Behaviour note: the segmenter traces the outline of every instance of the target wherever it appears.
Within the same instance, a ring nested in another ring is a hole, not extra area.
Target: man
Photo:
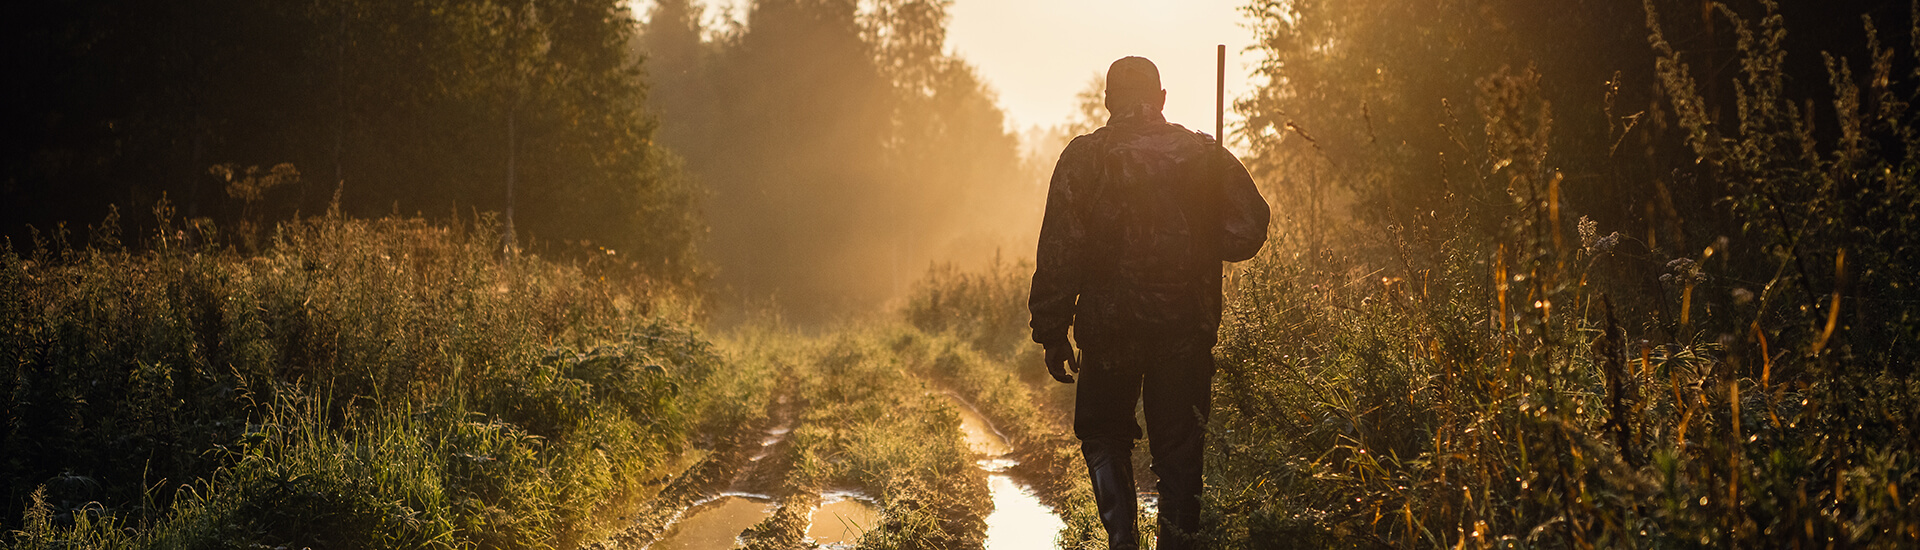
[[[1166,122],[1161,112],[1166,98],[1156,66],[1142,57],[1127,57],[1114,62],[1108,71],[1105,104],[1112,116],[1105,127],[1072,140],[1060,157],[1050,183],[1030,299],[1033,339],[1045,347],[1045,364],[1059,382],[1074,383],[1069,367],[1080,374],[1073,422],[1091,477],[1100,516],[1113,549],[1138,548],[1131,452],[1141,432],[1133,414],[1144,393],[1147,433],[1160,495],[1159,549],[1187,548],[1199,525],[1204,426],[1210,409],[1210,381],[1215,369],[1211,353],[1221,316],[1221,262],[1251,258],[1264,243],[1270,211],[1243,165],[1212,137]],[[1083,353],[1076,357],[1069,326]]]

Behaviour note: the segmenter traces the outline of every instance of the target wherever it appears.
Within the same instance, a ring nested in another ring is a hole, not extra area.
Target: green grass
[[[1750,363],[1739,369],[1740,351],[1697,332],[1693,341],[1646,345],[1622,338],[1630,325],[1608,295],[1607,261],[1632,265],[1595,247],[1562,251],[1571,269],[1549,273],[1558,262],[1537,259],[1533,278],[1560,282],[1494,284],[1515,277],[1500,248],[1465,230],[1435,244],[1437,263],[1406,278],[1355,256],[1317,254],[1284,230],[1259,258],[1236,268],[1220,347],[1207,471],[1207,536],[1223,547],[1708,547],[1745,541],[1793,542],[1828,536],[1862,547],[1900,547],[1920,535],[1910,514],[1920,478],[1901,418],[1912,416],[1920,384],[1889,373],[1861,375],[1858,392],[1842,404],[1819,406],[1822,383]],[[975,347],[1012,336],[981,334],[978,324],[930,324],[941,332],[902,331],[892,338],[900,355],[921,358],[933,378],[978,406],[1022,448],[1055,452],[1057,488],[1039,484],[1068,521],[1068,547],[1097,546],[1098,525],[1085,498],[1084,470],[1042,392],[1022,372],[1039,370],[1036,356],[1002,363]],[[982,289],[985,279],[1011,289],[1018,274],[986,272],[932,279],[959,283],[941,290],[945,312],[917,311],[911,319],[978,319],[990,296],[1013,294]],[[1550,292],[1558,312],[1521,304],[1527,292]],[[1847,468],[1835,468],[1841,444],[1857,449]],[[1737,308],[1726,299],[1699,297],[1692,306]],[[1774,356],[1778,370],[1796,355]]]
[[[1699,178],[1716,177],[1737,194],[1677,209],[1717,210],[1725,221],[1686,220],[1700,249],[1669,250],[1574,215],[1587,206],[1560,201],[1562,185],[1573,185],[1548,147],[1553,113],[1541,98],[1540,81],[1552,75],[1504,69],[1479,79],[1478,124],[1448,126],[1458,143],[1484,144],[1486,157],[1466,160],[1445,209],[1405,214],[1388,226],[1337,211],[1290,211],[1279,199],[1272,239],[1260,256],[1233,269],[1221,335],[1207,463],[1206,538],[1228,548],[1905,548],[1920,543],[1920,431],[1920,381],[1914,377],[1920,314],[1913,243],[1920,242],[1920,126],[1912,110],[1912,76],[1895,73],[1892,59],[1911,59],[1911,50],[1864,30],[1871,56],[1859,65],[1831,56],[1831,98],[1788,98],[1780,66],[1782,22],[1763,1],[1764,18],[1715,7],[1734,32],[1742,71],[1730,85],[1749,93],[1717,123],[1683,59],[1654,35],[1660,82],[1681,135],[1659,154],[1699,161]],[[999,266],[976,274],[937,270],[908,305],[907,321],[1010,361],[1023,382],[1039,374],[1038,358],[1017,356],[1024,273]],[[1326,163],[1310,150],[1298,181],[1384,181],[1425,170],[1416,166]],[[1807,126],[1831,116],[1837,137]],[[1389,196],[1343,197],[1357,204],[1394,200]],[[963,373],[957,386],[996,379]],[[1029,381],[1039,403],[1059,403]],[[1069,525],[1083,516],[1069,505]]]
[[[1029,353],[1017,354],[1018,363],[996,360],[975,348],[978,340],[963,340],[946,333],[929,334],[916,330],[901,330],[894,345],[916,358],[924,372],[939,384],[979,410],[1008,439],[1017,463],[1009,472],[1033,489],[1041,502],[1054,509],[1068,527],[1060,535],[1064,548],[1096,548],[1105,543],[1105,532],[1099,523],[1085,466],[1070,430],[1070,410],[1047,404],[1044,392],[1020,378],[1023,373],[1041,370],[1038,358]],[[1046,378],[1041,388],[1067,387]]]
[[[1907,547],[1920,540],[1920,523],[1914,520],[1920,468],[1912,426],[1920,417],[1920,383],[1912,378],[1916,321],[1911,246],[1920,159],[1911,152],[1916,134],[1906,101],[1882,86],[1872,92],[1877,114],[1855,109],[1863,94],[1836,64],[1832,106],[1781,96],[1780,44],[1765,38],[1784,31],[1777,16],[1751,23],[1722,8],[1738,36],[1748,97],[1731,108],[1743,123],[1737,129],[1712,123],[1691,74],[1654,29],[1662,84],[1687,133],[1686,152],[1744,191],[1719,203],[1734,223],[1699,251],[1668,251],[1567,215],[1582,205],[1563,203],[1544,131],[1553,116],[1539,99],[1539,74],[1502,70],[1481,80],[1485,133],[1466,136],[1491,152],[1459,185],[1493,184],[1510,202],[1467,204],[1394,227],[1276,225],[1277,240],[1239,272],[1222,335],[1209,472],[1211,537],[1237,547],[1409,547]],[[1804,107],[1835,115],[1842,127],[1875,134],[1824,142],[1800,124]],[[1885,80],[1893,48],[1881,49],[1868,27],[1872,70]],[[1499,151],[1535,151],[1531,157],[1503,157]]]
[[[0,527],[10,548],[486,547],[567,548],[596,543],[683,504],[727,473],[692,468],[706,479],[666,484],[689,456],[739,449],[789,397],[796,426],[779,456],[781,512],[754,530],[754,547],[793,547],[819,491],[849,487],[875,497],[887,518],[860,544],[868,548],[974,548],[984,536],[987,490],[962,441],[957,414],[938,392],[952,391],[978,407],[1014,441],[1025,480],[1064,515],[1067,547],[1100,548],[1082,467],[1066,427],[1072,388],[1047,380],[1024,330],[1026,266],[1004,262],[974,273],[939,268],[908,299],[901,326],[855,326],[808,338],[787,327],[748,328],[710,345],[680,289],[636,280],[609,266],[504,253],[489,220],[440,227],[417,219],[354,220],[330,215],[281,226],[258,254],[240,255],[206,221],[179,222],[162,204],[152,233],[127,237],[110,217],[78,244],[63,228],[0,257]],[[1739,85],[1762,92],[1729,110],[1751,126],[1716,126],[1677,54],[1654,47],[1684,152],[1749,191],[1719,204],[1732,224],[1696,240],[1713,248],[1673,252],[1573,217],[1545,141],[1552,114],[1538,98],[1539,74],[1504,70],[1481,79],[1484,133],[1458,124],[1490,157],[1462,163],[1460,207],[1390,227],[1369,227],[1330,211],[1276,224],[1268,249],[1233,272],[1221,338],[1207,464],[1206,537],[1227,548],[1911,547],[1920,539],[1919,383],[1912,376],[1920,323],[1914,280],[1920,133],[1877,36],[1863,88],[1836,59],[1828,106],[1844,140],[1822,142],[1799,122],[1813,104],[1779,95],[1777,18],[1751,24],[1724,10],[1745,61]],[[1350,165],[1324,168],[1334,181],[1381,179],[1407,167]]]
[[[915,369],[914,358],[903,352],[892,331],[881,328],[849,328],[808,343],[795,357],[802,375],[797,394],[802,400],[802,413],[791,436],[794,471],[788,482],[814,495],[831,488],[854,488],[876,499],[885,519],[859,541],[862,549],[977,548],[983,542],[989,502],[983,473],[973,464],[961,433],[958,413]]]
[[[5,414],[4,517],[13,548],[96,547],[243,548],[257,544],[347,548],[398,547],[570,548],[612,534],[697,426],[737,416],[734,385],[707,383],[720,360],[666,288],[607,282],[604,269],[500,252],[497,228],[484,219],[451,228],[413,219],[354,220],[331,215],[283,225],[262,252],[246,257],[219,245],[219,234],[204,221],[181,226],[162,203],[156,231],[128,249],[110,217],[85,245],[68,244],[62,233],[28,251],[1,251],[0,355],[7,358],[0,384]]]

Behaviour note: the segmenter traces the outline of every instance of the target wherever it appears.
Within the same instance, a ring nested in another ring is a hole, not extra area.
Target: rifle
[[[1215,137],[1224,148],[1224,90],[1226,47],[1223,43],[1217,47],[1216,80],[1216,101],[1215,118],[1216,128]]]
[[[1226,46],[1220,43],[1216,50],[1215,140],[1218,151],[1209,152],[1205,171],[1207,180],[1201,187],[1202,219],[1207,235],[1204,239],[1206,253],[1212,256],[1212,260],[1220,263],[1222,279],[1225,275],[1225,262],[1220,259],[1224,229],[1222,223],[1224,200],[1220,184],[1226,174],[1222,152],[1225,153],[1224,121],[1224,93]]]

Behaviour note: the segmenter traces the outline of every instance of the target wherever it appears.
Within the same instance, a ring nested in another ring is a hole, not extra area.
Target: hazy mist
[[[1010,261],[1031,255],[1052,157],[1026,161],[989,89],[969,64],[944,52],[946,12],[940,1],[892,0],[873,3],[767,0],[751,3],[739,22],[711,29],[698,22],[699,7],[684,0],[664,0],[651,7],[637,47],[646,58],[652,104],[662,120],[661,139],[708,189],[704,212],[712,231],[706,244],[723,304],[778,307],[796,321],[812,322],[870,310],[901,294],[932,265],[941,261],[973,266],[1000,257]]]

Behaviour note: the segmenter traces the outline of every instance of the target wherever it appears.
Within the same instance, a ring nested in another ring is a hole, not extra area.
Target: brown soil
[[[770,430],[780,428],[791,429],[798,409],[798,398],[783,393],[771,400],[766,414],[760,419],[741,426],[733,432],[714,435],[710,454],[670,482],[656,497],[641,505],[627,529],[592,547],[601,550],[638,549],[659,538],[677,514],[699,502],[714,498],[726,492],[769,494],[783,503],[774,517],[790,514],[790,498],[783,498],[784,480],[792,464],[784,451],[788,444],[784,436],[771,445],[762,445]],[[780,387],[790,388],[795,385],[784,379]],[[803,513],[799,530],[804,534],[805,525]]]

